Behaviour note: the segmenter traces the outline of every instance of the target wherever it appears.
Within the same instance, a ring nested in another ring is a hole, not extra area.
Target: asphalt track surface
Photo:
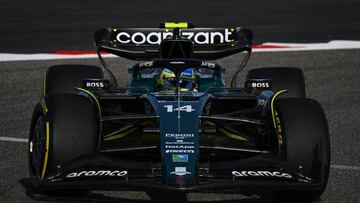
[[[186,21],[193,22],[200,27],[208,26],[212,27],[235,26],[248,27],[254,31],[256,43],[267,42],[326,42],[332,40],[349,40],[360,39],[360,17],[359,12],[360,0],[303,0],[299,1],[279,0],[242,0],[183,0],[179,1],[159,0],[106,0],[102,1],[94,0],[63,0],[59,1],[37,0],[0,0],[0,53],[18,53],[49,52],[61,50],[88,50],[93,49],[93,34],[95,30],[108,26],[133,27],[157,27],[159,22],[170,21]]]
[[[256,67],[281,66],[290,66],[301,67],[305,72],[307,91],[307,96],[318,100],[324,108],[329,123],[331,138],[331,161],[332,165],[328,187],[319,201],[326,202],[360,202],[360,150],[358,146],[360,142],[359,132],[360,114],[360,96],[358,86],[360,75],[360,50],[333,50],[329,51],[275,52],[254,53],[247,68],[239,78],[243,78],[247,70]],[[32,108],[41,96],[43,75],[47,67],[59,64],[100,64],[96,59],[83,59],[79,60],[59,60],[4,62],[0,62],[0,90],[1,100],[0,135],[18,138],[27,138]],[[0,141],[0,196],[4,202],[32,202],[30,198],[25,196],[25,190],[19,181],[27,176],[27,147],[26,143]],[[144,192],[106,192],[105,196],[97,195],[82,197],[66,197],[51,199],[44,198],[48,201],[79,202],[85,201],[102,202],[129,202],[144,203],[150,201]],[[268,201],[266,199],[248,198],[240,195],[198,194],[188,194],[189,202],[206,202],[211,201],[219,203],[252,202]],[[122,86],[128,80],[127,69],[130,65],[131,61],[113,58],[109,58],[108,60]],[[226,78],[227,82],[240,58],[236,55],[219,61],[227,70]]]
[[[256,43],[269,42],[326,42],[332,40],[360,40],[360,0],[325,0],[313,1],[307,0],[299,1],[277,0],[270,1],[208,0],[195,1],[185,0],[178,2],[169,1],[109,0],[105,1],[87,0],[63,0],[56,3],[43,0],[0,0],[0,53],[28,53],[51,52],[61,50],[92,50],[93,31],[106,26],[137,27],[153,27],[164,21],[191,21],[202,27],[242,26],[250,28],[254,31]],[[325,202],[360,202],[360,150],[358,146],[360,142],[360,104],[359,80],[360,76],[360,49],[356,50],[348,50],[254,53],[247,68],[240,77],[243,79],[247,70],[257,67],[278,66],[289,66],[302,67],[305,73],[308,97],[316,99],[322,104],[328,119],[331,137],[331,160],[332,166],[328,186],[325,192],[318,201]],[[96,59],[87,59],[67,60],[0,62],[0,137],[27,138],[30,123],[31,111],[41,95],[43,75],[48,66],[60,64],[100,64]],[[26,196],[21,180],[27,177],[27,143],[0,141],[0,202],[37,202]],[[143,203],[150,202],[148,196],[143,192],[100,192],[84,197],[43,198],[44,202],[126,202]],[[268,200],[256,197],[245,197],[240,195],[212,194],[188,194],[189,202],[212,202],[221,203],[250,202],[263,202]],[[107,59],[114,68],[116,75],[123,85],[128,78],[126,69],[132,64],[129,60]],[[227,68],[226,78],[228,81],[237,64],[238,55],[218,61]]]

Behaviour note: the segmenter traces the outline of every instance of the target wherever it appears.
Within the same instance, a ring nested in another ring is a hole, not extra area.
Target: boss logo
[[[109,85],[109,81],[107,80],[91,79],[87,80],[83,80],[83,87],[88,88],[107,88]]]
[[[246,86],[247,88],[262,89],[267,89],[271,88],[272,84],[271,82],[272,82],[271,80],[267,79],[251,79],[246,82]]]
[[[252,88],[269,88],[270,86],[269,82],[252,82],[251,85]]]
[[[84,85],[88,88],[100,88],[104,87],[104,83],[102,82],[86,82],[86,85]]]

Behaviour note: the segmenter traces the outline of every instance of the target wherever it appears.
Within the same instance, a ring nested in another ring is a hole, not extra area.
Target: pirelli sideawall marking
[[[276,129],[276,125],[275,114],[274,105],[273,107],[275,99],[281,94],[288,91],[289,90],[281,90],[277,92],[273,95],[273,96],[271,100],[271,109],[273,121],[274,128]]]

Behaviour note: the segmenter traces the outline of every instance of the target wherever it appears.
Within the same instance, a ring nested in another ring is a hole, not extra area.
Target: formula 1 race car
[[[140,190],[155,194],[165,191],[174,193],[199,192],[226,192],[248,194],[270,193],[277,197],[311,199],[318,198],[326,188],[330,163],[330,148],[328,126],[322,107],[317,101],[305,97],[304,75],[301,69],[288,67],[270,67],[253,69],[248,72],[244,86],[240,88],[237,80],[239,72],[244,68],[250,56],[253,36],[250,30],[238,27],[226,28],[195,28],[191,23],[162,23],[159,28],[105,28],[95,32],[95,44],[102,67],[83,65],[59,65],[48,68],[44,83],[43,96],[33,112],[29,142],[29,162],[32,184],[46,192],[70,190]],[[116,79],[101,55],[105,52],[139,62],[129,69],[131,80],[126,87],[118,87]],[[242,62],[233,76],[229,86],[221,79],[226,69],[212,61],[241,52],[246,53]]]

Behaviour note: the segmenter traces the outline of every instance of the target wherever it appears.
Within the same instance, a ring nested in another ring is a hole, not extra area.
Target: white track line
[[[253,48],[253,52],[272,52],[295,51],[307,51],[328,50],[332,50],[355,49],[360,49],[360,41],[340,40],[336,40],[325,43],[275,43],[277,42],[271,43],[265,43],[260,45],[256,48]],[[20,54],[4,53],[0,53],[0,61],[19,61],[42,60],[68,59],[72,59],[97,58],[97,54],[79,54],[81,55],[61,54],[42,53],[34,54]],[[117,57],[117,56],[110,54],[104,54],[103,56],[108,58]]]
[[[95,54],[91,54],[75,55],[55,54],[48,54],[44,53],[36,54],[14,54],[4,53],[0,53],[0,61],[23,61],[42,60],[47,60],[66,59],[79,59],[96,58],[99,57]],[[108,54],[104,54],[103,57],[106,58],[113,58],[117,56],[109,54]]]
[[[20,142],[27,143],[28,141],[28,139],[17,138],[9,137],[0,137],[0,141],[11,142]]]
[[[261,45],[265,47],[268,46],[282,46],[286,48],[265,48],[253,49],[254,52],[271,52],[292,51],[308,51],[329,50],[333,50],[354,49],[359,49],[360,47],[360,41],[340,40],[336,40],[325,43],[265,43]]]
[[[341,165],[331,165],[331,168],[335,169],[346,170],[353,170],[360,171],[360,167],[359,166],[355,166]]]
[[[354,166],[342,165],[338,165],[334,164],[330,166],[332,167],[331,168],[335,169],[346,170],[353,170],[360,171],[360,166]],[[28,139],[17,138],[9,137],[0,137],[0,141],[11,142],[17,142],[24,143],[28,143]]]

